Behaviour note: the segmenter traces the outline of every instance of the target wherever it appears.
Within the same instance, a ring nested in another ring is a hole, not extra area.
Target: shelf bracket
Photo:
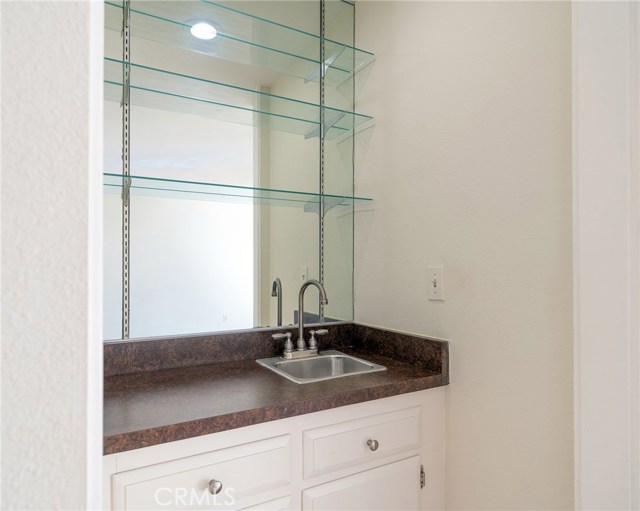
[[[324,108],[324,118],[322,123],[324,127],[323,132],[323,137],[326,137],[327,132],[331,128],[341,120],[345,117],[346,113],[339,111],[331,111],[327,112]],[[320,135],[320,124],[318,124],[304,135],[304,138],[307,139],[317,137]]]
[[[346,74],[344,78],[334,85],[335,89],[340,89],[343,85],[353,79],[354,76],[366,68],[374,62],[376,58],[373,58],[370,60],[360,64],[356,67],[350,72]]]
[[[317,201],[313,201],[307,202],[304,206],[304,211],[309,213],[318,213],[320,216],[321,212],[324,219],[324,217],[328,211],[344,203],[345,199],[341,197],[324,197]]]
[[[336,59],[343,53],[346,48],[344,45],[342,48],[335,52],[325,60],[323,65],[319,65],[305,78],[304,82],[305,84],[315,80],[319,78],[322,69],[322,77],[326,76],[326,73]]]
[[[316,126],[306,133],[304,135],[305,140],[312,138],[318,137],[320,134],[320,125]],[[326,134],[326,129],[325,132]]]

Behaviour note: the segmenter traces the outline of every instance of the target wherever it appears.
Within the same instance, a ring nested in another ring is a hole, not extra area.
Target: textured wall
[[[572,406],[571,102],[570,7],[569,3],[531,2],[406,2],[358,2],[357,44],[378,54],[359,95],[359,109],[376,116],[376,127],[360,135],[361,150],[357,164],[356,194],[375,197],[373,209],[356,214],[356,321],[451,340],[451,377],[447,405],[447,491],[448,509],[571,509],[573,488]],[[427,262],[445,264],[445,303],[427,301]]]
[[[95,193],[96,176],[89,176],[90,154],[100,155],[102,145],[90,146],[90,101],[99,105],[96,97],[90,98],[90,23],[96,16],[89,2],[2,2],[2,192],[2,493],[1,509],[85,509],[89,493],[100,493],[91,486],[95,479],[96,463],[88,463],[88,458],[96,459],[101,425],[95,421],[101,405],[99,359],[89,359],[99,352],[99,316],[95,316],[95,297],[100,297],[99,280],[99,272],[92,271],[101,232],[89,210],[101,203],[89,203],[90,185]],[[88,409],[87,396],[93,397]]]

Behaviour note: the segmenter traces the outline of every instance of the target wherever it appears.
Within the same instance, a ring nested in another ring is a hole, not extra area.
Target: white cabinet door
[[[303,511],[309,511],[414,511],[419,508],[420,468],[419,457],[416,456],[388,464],[311,488],[303,491]]]

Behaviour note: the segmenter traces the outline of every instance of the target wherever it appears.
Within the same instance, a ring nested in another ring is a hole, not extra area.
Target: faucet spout
[[[277,276],[272,285],[272,290],[271,297],[277,297],[277,326],[282,326],[282,286],[281,281]]]
[[[299,309],[298,307],[299,322],[298,326],[299,332],[297,343],[297,349],[301,351],[306,348],[304,337],[304,294],[307,288],[311,285],[315,286],[318,290],[320,294],[320,302],[324,305],[328,304],[328,300],[324,286],[317,280],[311,279],[304,282],[300,288],[299,297]]]

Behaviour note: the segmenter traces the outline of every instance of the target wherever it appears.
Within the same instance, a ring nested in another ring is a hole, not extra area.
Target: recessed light
[[[198,22],[191,27],[190,31],[193,36],[199,39],[206,40],[210,40],[216,37],[217,31],[213,26],[208,23],[204,22]]]

